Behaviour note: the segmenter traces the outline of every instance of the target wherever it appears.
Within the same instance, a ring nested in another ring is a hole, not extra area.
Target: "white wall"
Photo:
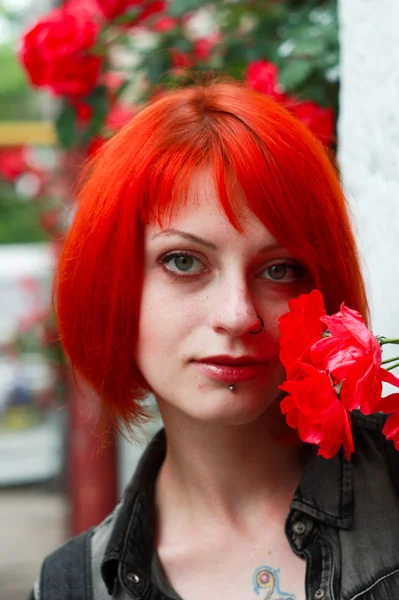
[[[399,338],[399,0],[339,0],[341,52],[341,86],[339,132],[339,159],[342,169],[344,185],[353,209],[363,259],[371,306],[373,330],[376,334]]]

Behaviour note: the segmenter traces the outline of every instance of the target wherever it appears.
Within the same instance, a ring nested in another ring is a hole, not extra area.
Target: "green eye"
[[[190,254],[180,253],[173,253],[163,257],[161,261],[164,269],[177,276],[181,275],[184,276],[192,276],[197,275],[204,271],[204,266],[201,261]]]
[[[192,267],[194,263],[194,258],[189,256],[181,255],[173,257],[173,260],[174,264],[178,270],[183,271],[189,271]]]
[[[281,263],[283,264],[277,264],[273,265],[267,269],[268,272],[271,278],[275,280],[281,280],[285,278],[287,274],[287,271],[289,267],[286,263]]]
[[[300,263],[281,262],[272,264],[263,271],[265,279],[277,282],[291,283],[300,279],[304,276],[304,269]]]

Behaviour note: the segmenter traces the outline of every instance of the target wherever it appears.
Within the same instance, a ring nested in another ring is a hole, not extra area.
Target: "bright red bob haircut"
[[[143,413],[139,402],[149,389],[138,370],[134,360],[143,276],[143,237],[145,224],[152,221],[165,222],[182,199],[193,174],[200,167],[212,166],[222,210],[239,231],[239,204],[229,192],[232,181],[240,185],[246,204],[274,236],[308,268],[315,285],[325,297],[327,312],[336,312],[343,300],[367,319],[368,309],[364,286],[347,207],[336,170],[325,149],[297,119],[271,99],[236,83],[214,81],[171,92],[143,108],[131,121],[100,150],[86,169],[75,216],[60,258],[55,293],[61,340],[74,368],[89,382],[115,417],[130,425]]]

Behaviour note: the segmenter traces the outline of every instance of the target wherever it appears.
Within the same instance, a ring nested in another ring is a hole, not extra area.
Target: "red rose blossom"
[[[396,412],[390,416],[387,420],[383,428],[382,432],[388,440],[393,440],[395,447],[395,449],[399,451],[399,412]]]
[[[158,13],[163,12],[166,8],[166,2],[161,0],[154,0],[141,5],[142,10],[137,17],[135,24],[139,25],[154,15]]]
[[[280,359],[286,371],[287,379],[294,379],[300,371],[299,362],[309,362],[310,358],[310,349],[313,343],[320,340],[322,333],[325,328],[320,319],[326,312],[323,298],[318,290],[314,290],[306,295],[302,295],[298,298],[293,299],[288,303],[290,312],[280,318],[279,325],[279,329],[281,334],[280,341],[281,348],[280,355]]]
[[[311,358],[313,363],[327,370],[332,376],[335,383],[342,382],[340,398],[345,407],[350,411],[359,408],[366,415],[376,412],[381,401],[382,389],[382,382],[387,372],[381,368],[382,356],[380,345],[373,333],[369,330],[360,314],[342,304],[339,312],[332,316],[325,316],[320,319],[326,326],[331,336],[321,340],[314,344],[311,350]],[[390,373],[389,380],[395,379],[398,386],[399,380]]]
[[[107,20],[112,20],[122,15],[130,9],[136,8],[142,4],[142,0],[96,0],[98,6],[101,11]]]
[[[353,441],[349,416],[347,412],[339,400],[331,384],[329,376],[325,373],[309,365],[302,365],[302,380],[287,381],[278,387],[289,394],[281,403],[281,412],[286,415],[287,424],[291,427],[297,429],[301,439],[308,443],[320,445],[318,453],[326,458],[330,458],[336,454],[343,444],[347,459],[353,451]]]
[[[66,7],[53,10],[47,16],[40,20],[24,35],[19,55],[33,85],[50,87],[56,94],[65,95],[75,95],[89,93],[96,84],[100,69],[100,58],[89,55],[89,50],[95,44],[99,30],[99,26],[88,11],[83,9]]]
[[[163,15],[155,20],[152,24],[151,29],[158,33],[166,33],[170,31],[176,27],[179,23],[178,19]]]
[[[128,122],[129,122],[136,112],[135,108],[131,106],[124,106],[121,104],[115,104],[111,109],[106,117],[105,126],[111,130],[112,132],[116,132]]]
[[[291,113],[295,115],[302,123],[306,125],[315,136],[325,145],[331,145],[334,134],[334,123],[335,119],[333,109],[320,107],[317,103],[311,101],[293,102],[287,106]]]
[[[98,136],[93,138],[92,138],[86,150],[87,156],[87,157],[91,157],[93,156],[103,147],[107,140],[103,137],[102,136]]]
[[[48,87],[55,93],[59,95],[74,96],[86,96],[93,90],[99,78],[101,66],[101,58],[92,56],[84,56],[82,57],[71,57],[57,63],[57,68],[51,73],[51,79],[48,83]]]
[[[278,83],[278,69],[276,65],[266,60],[256,60],[247,65],[245,80],[248,86],[257,91],[272,97],[278,97],[280,93]]]
[[[36,23],[23,37],[20,55],[25,65],[25,60],[43,63],[50,63],[83,51],[88,51],[94,44],[100,28],[87,11],[81,10],[70,10],[66,8],[57,8]]]
[[[399,448],[399,423],[396,416],[399,412],[399,393],[393,393],[382,399],[382,387],[383,381],[399,388],[399,379],[382,367],[381,341],[368,329],[360,313],[341,304],[340,311],[331,316],[326,315],[322,295],[317,289],[289,302],[290,312],[280,318],[281,344],[280,359],[287,372],[287,379],[279,388],[289,394],[281,403],[282,412],[286,415],[287,425],[298,429],[298,434],[303,441],[320,445],[320,454],[328,458],[334,455],[343,443],[347,457],[353,450],[349,426],[349,412],[358,408],[365,415],[378,412],[393,413],[386,423],[383,433]],[[388,340],[398,344],[399,340]]]
[[[85,125],[89,122],[92,117],[93,113],[93,108],[88,104],[79,99],[75,102],[71,103],[75,110],[77,119],[80,125]]]
[[[170,50],[171,54],[172,68],[183,69],[192,67],[194,63],[193,57],[189,54],[177,48],[173,48]]]
[[[209,36],[196,40],[194,43],[193,51],[196,58],[202,61],[207,61],[210,57],[213,49],[221,39],[220,33],[215,33]]]
[[[0,177],[9,182],[13,182],[28,169],[26,158],[26,149],[21,145],[20,147],[8,148],[0,148]]]

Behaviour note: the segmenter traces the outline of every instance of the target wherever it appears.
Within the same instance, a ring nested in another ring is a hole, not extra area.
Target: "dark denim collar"
[[[145,598],[151,581],[151,563],[154,549],[151,520],[152,516],[152,492],[156,476],[165,456],[166,448],[165,430],[161,429],[157,434],[145,451],[141,458],[133,478],[126,489],[121,509],[117,517],[102,563],[102,576],[110,594],[112,594],[118,573],[121,581],[128,582],[127,574],[133,571],[139,578],[139,583],[127,585],[129,591],[134,598]],[[310,456],[305,466],[302,477],[291,504],[291,510],[299,510],[315,519],[337,528],[350,528],[352,523],[353,502],[352,497],[352,461],[346,461],[342,451],[328,461],[317,455],[317,447],[309,447]]]

